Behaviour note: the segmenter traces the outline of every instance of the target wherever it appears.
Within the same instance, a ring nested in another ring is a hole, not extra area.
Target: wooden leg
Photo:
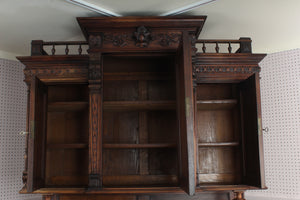
[[[59,200],[59,195],[44,195],[43,198],[43,200]]]
[[[245,200],[244,197],[244,191],[235,191],[233,192],[234,196],[233,200]]]

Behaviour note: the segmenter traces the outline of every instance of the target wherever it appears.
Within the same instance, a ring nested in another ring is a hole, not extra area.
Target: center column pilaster
[[[103,130],[102,126],[103,100],[103,75],[102,56],[101,52],[90,52],[89,53],[89,107],[89,181],[88,185],[90,190],[98,190],[102,188],[102,134]],[[90,36],[89,40],[89,44],[90,50],[96,47],[101,44],[101,37]]]

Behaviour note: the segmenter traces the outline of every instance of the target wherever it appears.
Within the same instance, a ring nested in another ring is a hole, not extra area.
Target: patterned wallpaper
[[[24,168],[24,159],[23,159],[25,144],[25,137],[18,134],[21,131],[25,131],[26,119],[26,101],[27,103],[26,92],[27,88],[24,82],[23,70],[24,66],[20,62],[2,59],[0,59],[0,200],[33,200],[41,199],[39,195],[21,195],[17,193],[22,187],[22,172]]]
[[[260,63],[261,69],[261,90],[263,127],[268,127],[269,131],[264,133],[265,177],[266,175],[266,184],[269,190],[261,191],[255,191],[247,192],[247,196],[249,200],[253,199],[257,196],[262,197],[267,197],[278,200],[291,199],[300,200],[300,49],[292,50],[270,54]]]

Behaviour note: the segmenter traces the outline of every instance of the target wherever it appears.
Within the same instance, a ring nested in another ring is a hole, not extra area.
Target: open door
[[[194,135],[194,114],[193,95],[192,72],[192,63],[191,46],[191,42],[189,36],[187,32],[183,32],[182,41],[177,53],[176,71],[177,103],[177,112],[179,128],[179,179],[181,188],[189,195],[195,195],[195,187],[196,183],[195,178],[195,168]]]
[[[37,77],[33,77],[31,82],[30,91],[30,103],[29,126],[28,149],[28,169],[27,188],[27,192],[31,192],[39,188],[43,187],[45,180],[45,146],[46,136],[47,102],[47,88]]]
[[[244,160],[243,167],[244,165],[243,183],[252,186],[260,188],[265,188],[264,172],[263,151],[263,142],[262,131],[261,112],[260,95],[259,78],[259,74],[255,73],[246,80],[240,84],[241,115],[243,120],[242,126],[243,136],[243,162]]]

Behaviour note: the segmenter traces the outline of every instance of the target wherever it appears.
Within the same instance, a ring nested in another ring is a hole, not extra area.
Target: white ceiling
[[[199,38],[220,39],[237,39],[240,37],[251,37],[253,41],[253,52],[269,53],[298,48],[300,47],[300,0],[219,0],[206,4],[185,14],[188,15],[207,15],[208,17],[201,34]],[[99,16],[99,14],[69,3],[64,0],[0,0],[0,57],[5,58],[12,59],[17,56],[30,54],[30,41],[40,39],[46,41],[84,40],[75,17]],[[157,15],[197,2],[195,0],[112,0],[85,0],[124,16],[133,15]]]

